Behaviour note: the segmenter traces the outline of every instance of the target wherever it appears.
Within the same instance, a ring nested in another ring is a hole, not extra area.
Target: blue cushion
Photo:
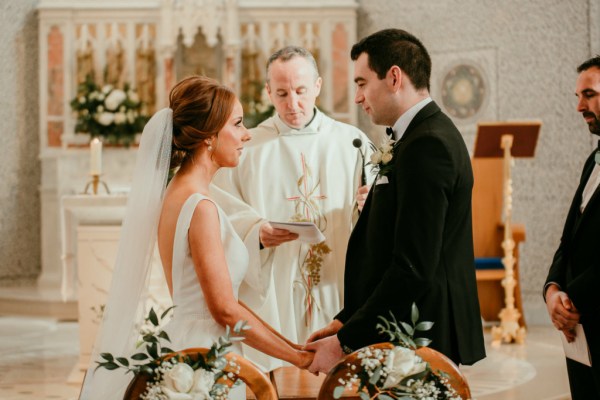
[[[499,257],[483,257],[481,258],[475,258],[475,268],[478,269],[504,269],[504,267],[502,263],[502,259]]]

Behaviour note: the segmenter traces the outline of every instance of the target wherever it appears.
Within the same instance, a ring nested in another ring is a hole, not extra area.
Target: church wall
[[[0,0],[0,7],[0,112],[0,161],[3,165],[0,169],[0,286],[33,282],[40,272],[40,203],[39,188],[40,184],[38,94],[38,57],[37,18],[35,8],[38,0]]]
[[[432,92],[434,99],[440,104],[439,79],[445,65],[457,60],[477,63],[488,79],[488,101],[479,118],[464,120],[454,118],[472,153],[477,120],[539,119],[543,121],[535,159],[516,159],[513,174],[514,183],[513,221],[525,223],[527,240],[521,246],[521,281],[527,323],[548,322],[541,290],[555,250],[559,241],[566,214],[586,157],[595,146],[581,116],[577,113],[574,92],[577,66],[598,50],[598,0],[551,1],[547,0],[507,0],[503,1],[457,0],[432,1],[406,0],[395,2],[384,0],[359,0],[358,38],[380,29],[391,27],[403,28],[419,37],[431,53],[433,65]],[[361,123],[364,130],[377,132],[362,115]]]

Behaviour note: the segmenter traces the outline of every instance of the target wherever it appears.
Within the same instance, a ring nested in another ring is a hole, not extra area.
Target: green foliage
[[[142,350],[132,355],[128,358],[122,357],[116,357],[109,353],[100,353],[101,361],[96,361],[97,365],[96,369],[103,368],[108,370],[125,369],[127,373],[132,372],[136,375],[142,373],[155,376],[155,371],[160,365],[163,358],[174,351],[164,344],[171,342],[167,333],[160,328],[161,322],[174,307],[170,307],[162,313],[160,317],[156,314],[155,310],[151,308],[145,320],[154,328],[150,332],[142,334],[141,341],[136,347]],[[177,356],[179,362],[184,362],[190,365],[194,370],[200,368],[221,371],[215,374],[215,380],[223,375],[222,371],[227,363],[225,357],[233,343],[244,339],[243,332],[251,328],[245,321],[239,321],[235,326],[232,333],[227,326],[225,336],[219,337],[217,341],[213,344],[205,357],[197,353],[197,358],[181,354]]]
[[[391,368],[396,368],[392,365],[387,365],[387,359],[393,350],[376,350],[368,347],[360,350],[359,358],[363,367],[356,373],[347,373],[351,378],[335,388],[333,394],[334,399],[340,399],[344,390],[355,384],[356,390],[362,400],[408,400],[425,398],[430,399],[461,399],[448,384],[447,374],[438,371],[434,374],[428,363],[425,368],[415,369],[396,384],[386,384]],[[419,322],[419,312],[417,306],[413,302],[411,310],[411,323],[399,322],[390,311],[390,319],[381,316],[377,317],[382,321],[375,326],[380,334],[387,336],[396,349],[402,347],[410,350],[418,363],[424,362],[413,352],[419,347],[430,345],[431,340],[424,338],[414,338],[417,333],[432,329],[433,322],[425,321]],[[382,359],[382,353],[377,351],[386,352]]]

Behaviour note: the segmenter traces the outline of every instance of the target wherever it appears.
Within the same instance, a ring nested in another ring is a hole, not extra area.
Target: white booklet
[[[575,329],[575,334],[576,336],[574,342],[568,343],[566,338],[564,334],[560,331],[560,337],[561,337],[566,357],[583,364],[591,367],[591,358],[586,338],[585,333],[581,324],[578,324]]]
[[[315,224],[311,222],[280,222],[270,221],[270,224],[275,228],[281,229],[285,229],[291,232],[299,234],[298,240],[311,244],[316,244],[321,242],[325,240],[325,237]]]

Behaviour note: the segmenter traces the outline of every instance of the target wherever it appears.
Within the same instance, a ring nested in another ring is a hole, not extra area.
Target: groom
[[[392,159],[387,163],[380,162],[380,171],[366,201],[363,211],[350,238],[346,257],[344,307],[329,325],[311,335],[305,348],[316,352],[310,372],[327,372],[345,354],[367,345],[389,340],[377,332],[378,315],[389,317],[390,310],[398,321],[410,322],[411,303],[417,303],[421,321],[434,321],[433,329],[416,335],[431,339],[431,347],[445,354],[457,364],[472,364],[486,356],[477,294],[472,240],[471,195],[473,180],[470,158],[460,133],[451,121],[429,97],[431,62],[427,50],[417,38],[404,30],[388,29],[372,34],[353,46],[350,56],[355,63],[356,103],[360,103],[374,124],[392,126],[395,145],[384,160]]]

